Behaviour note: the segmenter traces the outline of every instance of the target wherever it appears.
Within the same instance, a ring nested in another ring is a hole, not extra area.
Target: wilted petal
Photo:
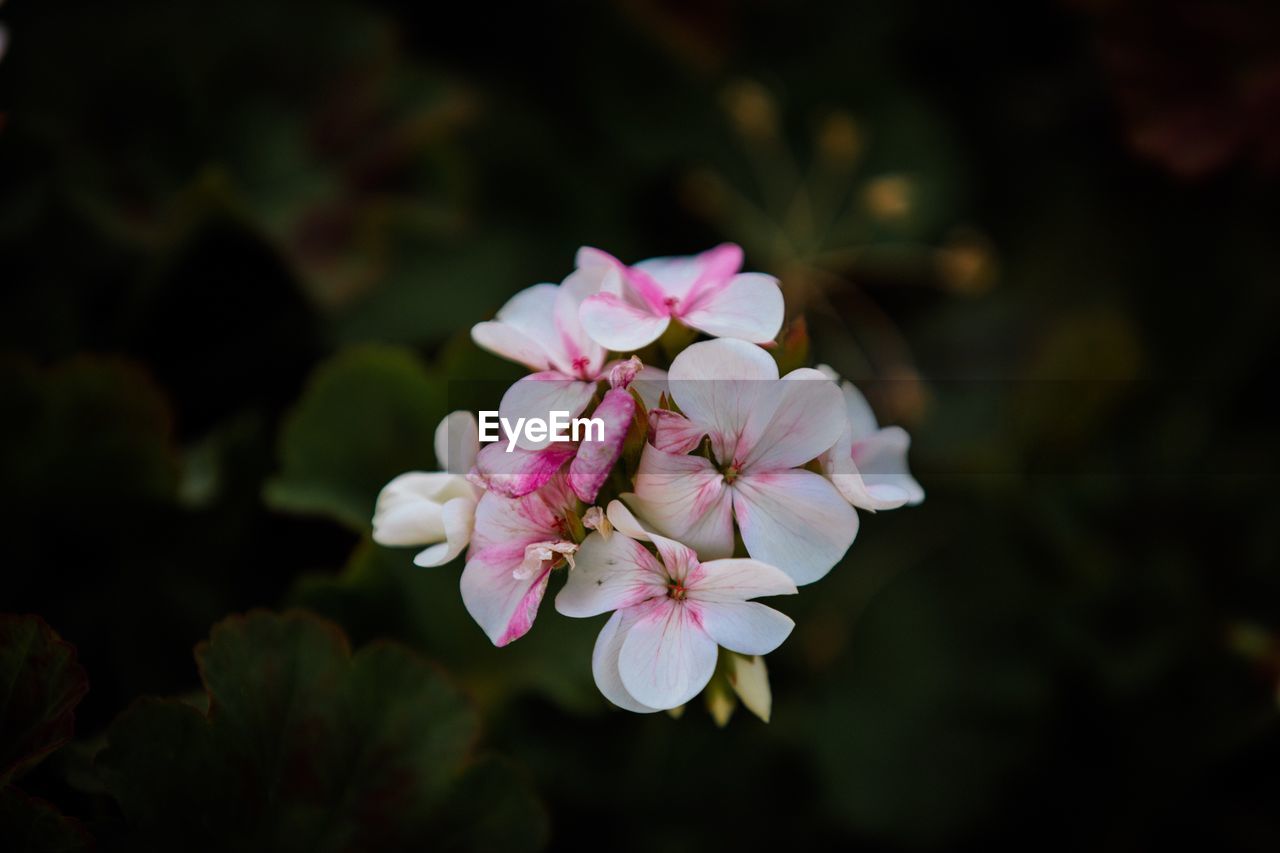
[[[733,532],[730,496],[722,475],[704,457],[667,454],[646,444],[636,476],[634,498],[628,502],[654,531],[686,543],[705,559],[730,556],[733,548]]]
[[[568,579],[554,601],[558,612],[571,617],[587,617],[637,604],[651,597],[666,594],[664,575],[655,557],[640,543],[624,535],[613,535],[607,539],[598,533],[593,533],[584,540],[577,553],[575,568],[569,572]]]
[[[797,593],[796,584],[789,575],[772,565],[754,559],[730,558],[704,562],[686,581],[690,598],[702,602],[724,602],[743,601],[760,597]]]
[[[683,322],[694,328],[716,337],[740,339],[757,343],[773,341],[780,330],[784,317],[784,300],[776,279],[761,273],[746,273],[734,276],[722,285],[708,290],[695,299],[694,304],[680,315]]]
[[[752,601],[697,603],[703,629],[718,645],[742,654],[765,654],[774,650],[788,637],[794,627],[794,622],[787,616],[765,605]]]
[[[569,469],[569,483],[576,496],[585,503],[592,503],[621,455],[623,444],[631,424],[635,408],[635,402],[628,391],[620,389],[609,390],[590,417],[597,418],[604,424],[602,432],[593,426],[587,428]]]
[[[782,569],[801,586],[823,577],[844,555],[854,540],[858,527],[857,514],[831,483],[819,475],[801,468],[740,477],[734,485],[733,508],[746,550],[754,558]]]
[[[548,482],[574,454],[576,447],[568,443],[556,443],[540,450],[528,450],[518,447],[507,453],[507,441],[486,444],[479,452],[476,462],[477,471],[488,489],[510,498],[519,498],[534,492]]]
[[[441,515],[446,541],[433,545],[416,555],[413,561],[417,566],[430,567],[442,565],[454,559],[465,550],[469,543],[473,532],[477,501],[470,496],[455,498],[447,502],[442,508]]]
[[[472,550],[460,579],[460,588],[464,604],[469,613],[496,646],[503,646],[524,635],[532,625],[547,585],[551,569],[549,563],[540,571],[524,576],[517,576],[524,557],[524,546],[501,545],[479,550]]]
[[[385,486],[377,499],[373,521],[373,539],[380,544],[390,546],[425,545],[444,540],[446,531],[441,515],[443,505],[454,498],[474,496],[474,489],[463,476],[439,472],[410,472],[397,477]]]
[[[660,710],[639,703],[626,689],[622,682],[619,670],[619,655],[629,629],[634,623],[638,614],[634,609],[616,611],[606,623],[598,637],[593,651],[592,668],[594,679],[601,693],[611,702],[622,709],[638,713],[650,713]]]
[[[585,300],[582,305],[579,316],[584,329],[595,342],[608,350],[619,352],[632,352],[657,340],[665,330],[670,320],[669,316],[656,314],[647,307],[633,304],[620,296],[609,293],[599,293]]]
[[[438,463],[442,469],[457,474],[466,474],[473,467],[479,446],[478,424],[474,415],[470,411],[459,410],[450,413],[438,426],[434,435],[434,447]]]
[[[673,708],[690,700],[706,686],[715,668],[717,649],[716,642],[695,623],[691,608],[668,599],[657,599],[650,604],[637,607],[637,619],[626,633],[619,657],[619,672],[625,690],[641,704],[660,709]]]
[[[783,380],[768,384],[768,402],[753,411],[738,450],[742,468],[748,471],[785,469],[800,466],[817,457],[838,441],[844,429],[844,406],[840,388],[816,370],[804,368],[791,372]]]

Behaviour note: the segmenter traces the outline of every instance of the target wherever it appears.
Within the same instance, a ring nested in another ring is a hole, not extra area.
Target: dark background
[[[392,636],[441,664],[479,710],[482,748],[505,755],[543,805],[552,849],[1025,849],[1158,850],[1179,843],[1210,850],[1275,850],[1280,843],[1280,594],[1274,381],[1280,284],[1280,9],[1268,2],[663,2],[486,4],[187,2],[12,2],[0,7],[11,40],[0,73],[0,610],[39,614],[78,649],[91,689],[76,713],[76,740],[20,780],[112,847],[134,832],[90,763],[113,719],[140,695],[186,695],[200,686],[190,649],[227,613],[302,605],[340,622],[355,643]],[[742,709],[720,730],[696,701],[679,720],[611,712],[592,686],[588,658],[599,620],[567,621],[547,607],[529,637],[496,651],[461,610],[454,566],[425,571],[367,541],[376,490],[401,470],[433,468],[430,433],[458,395],[520,374],[471,345],[467,332],[521,287],[564,277],[580,244],[598,245],[627,260],[700,250],[724,239],[743,244],[750,267],[780,275],[790,312],[806,316],[816,358],[863,383],[883,418],[913,432],[912,467],[929,494],[924,506],[867,517],[848,557],[825,581],[780,605],[798,628],[770,661],[775,715],[767,727]]]

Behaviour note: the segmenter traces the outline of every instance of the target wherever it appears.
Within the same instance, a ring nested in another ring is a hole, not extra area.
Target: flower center
[[[679,302],[679,298],[674,296],[667,296],[663,303],[670,313],[675,314],[677,306]]]
[[[668,583],[668,597],[677,601],[681,601],[686,599],[688,592],[687,588],[677,582]]]
[[[583,378],[587,378],[586,369],[590,361],[588,357],[584,356],[580,356],[573,359],[572,364],[573,369]]]
[[[723,469],[722,473],[726,484],[732,484],[741,473],[740,466],[736,462]]]

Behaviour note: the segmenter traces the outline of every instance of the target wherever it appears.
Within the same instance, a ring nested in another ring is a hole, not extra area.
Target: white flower
[[[435,432],[435,451],[439,463],[457,472],[411,472],[398,476],[384,487],[377,499],[373,521],[373,539],[380,544],[390,546],[430,546],[415,556],[414,563],[423,567],[443,565],[458,556],[467,546],[471,538],[477,503],[483,491],[466,476],[474,464],[478,446],[478,424],[470,412],[454,411],[442,421]]]

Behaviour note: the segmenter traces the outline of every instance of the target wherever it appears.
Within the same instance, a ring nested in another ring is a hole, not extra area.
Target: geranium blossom
[[[532,626],[553,568],[560,560],[571,559],[578,546],[572,540],[566,516],[577,504],[563,473],[553,477],[537,492],[513,499],[488,490],[483,496],[476,510],[474,534],[460,581],[461,594],[467,610],[496,646],[504,646],[524,635]]]
[[[781,570],[752,559],[726,559],[701,562],[690,547],[644,530],[620,503],[614,501],[607,514],[615,530],[611,537],[592,532],[578,550],[576,567],[556,599],[556,609],[567,616],[584,617],[615,611],[599,634],[593,655],[593,674],[602,693],[615,704],[630,711],[648,712],[679,707],[703,690],[714,673],[719,646],[750,656],[773,652],[795,627],[790,617],[749,599],[797,592],[794,582]],[[640,541],[651,541],[657,550],[656,557]]]
[[[694,256],[653,258],[628,267],[607,253],[586,246],[578,252],[578,270],[595,272],[602,285],[601,291],[584,299],[580,312],[583,327],[593,340],[610,350],[627,353],[658,340],[673,319],[689,327],[715,337],[737,338],[758,343],[770,342],[778,335],[784,315],[784,302],[776,278],[760,273],[741,273],[742,251],[737,245],[725,244]],[[605,270],[617,275],[605,277]]]
[[[834,446],[820,458],[820,464],[824,473],[854,506],[871,511],[891,509],[905,505],[917,505],[925,499],[924,490],[909,472],[907,461],[910,437],[901,427],[893,426],[881,428],[864,396],[850,382],[844,381],[841,386],[846,408],[846,429]],[[819,370],[833,379],[838,378],[829,367],[819,366]]]
[[[735,520],[749,555],[785,570],[799,585],[811,582],[825,575],[852,545],[859,524],[855,511],[823,476],[801,468],[833,446],[845,430],[844,401],[836,385],[816,370],[802,367],[779,381],[776,363],[766,351],[744,341],[723,339],[693,344],[676,357],[669,372],[670,392],[688,424],[665,415],[653,443],[644,448],[630,501],[642,517],[660,533],[688,544],[707,560],[733,555]],[[710,456],[687,455],[692,439],[705,434],[710,438]]]
[[[476,510],[482,491],[466,476],[474,464],[478,447],[478,429],[476,419],[469,412],[457,411],[447,416],[436,429],[434,440],[437,462],[454,472],[409,472],[395,478],[383,488],[377,499],[373,521],[373,539],[380,544],[390,546],[431,545],[414,557],[415,564],[426,567],[441,565],[455,558],[466,548],[471,538]]]

